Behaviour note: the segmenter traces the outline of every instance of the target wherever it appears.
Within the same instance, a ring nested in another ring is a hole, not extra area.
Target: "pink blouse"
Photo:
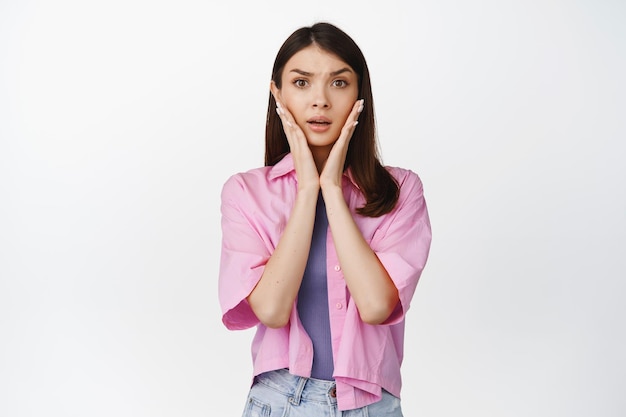
[[[362,234],[382,263],[399,291],[400,304],[384,324],[370,325],[362,322],[344,280],[329,227],[327,239],[327,269],[329,308],[338,407],[342,410],[358,408],[379,401],[382,388],[399,398],[401,387],[400,366],[403,358],[404,318],[429,253],[431,238],[431,230],[421,182],[415,173],[399,168],[387,167],[400,186],[400,195],[396,206],[390,213],[376,218],[360,216],[355,209],[364,205],[365,199],[348,171],[344,174],[343,189],[345,199]],[[299,320],[295,302],[288,325],[278,329],[268,328],[259,322],[246,300],[262,275],[264,267],[274,250],[284,230],[296,197],[297,181],[292,158],[290,153],[274,166],[259,168],[232,176],[225,184],[222,191],[222,248],[219,278],[219,297],[223,315],[221,320],[229,330],[242,329],[258,326],[252,345],[254,375],[287,367],[292,374],[309,378],[313,359],[312,343]]]

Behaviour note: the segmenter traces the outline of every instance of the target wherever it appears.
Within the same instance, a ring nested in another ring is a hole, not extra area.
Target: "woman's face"
[[[282,73],[280,90],[272,83],[271,88],[274,95],[289,111],[306,136],[310,147],[326,147],[330,149],[338,138],[350,112],[358,97],[358,76],[351,67],[335,55],[321,49],[314,44],[295,53],[287,62]]]

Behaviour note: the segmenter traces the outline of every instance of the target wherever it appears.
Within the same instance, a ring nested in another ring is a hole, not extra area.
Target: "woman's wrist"
[[[328,197],[330,199],[336,197],[341,197],[342,200],[343,198],[343,191],[341,186],[336,184],[330,183],[320,184],[320,188],[325,199],[325,201]]]
[[[318,197],[320,188],[318,184],[311,184],[307,185],[303,184],[299,184],[298,187],[296,197],[296,201],[302,201],[303,203],[310,202],[317,202]]]
[[[321,189],[327,211],[330,217],[332,212],[333,217],[337,212],[337,210],[348,210],[342,188],[337,186],[329,186],[324,187]]]

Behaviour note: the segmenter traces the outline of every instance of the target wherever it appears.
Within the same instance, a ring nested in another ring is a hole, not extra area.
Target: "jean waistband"
[[[281,369],[263,373],[255,377],[255,381],[271,388],[289,397],[291,402],[299,403],[301,399],[325,403],[336,404],[336,386],[334,381],[329,381],[297,376],[289,373],[288,369]]]

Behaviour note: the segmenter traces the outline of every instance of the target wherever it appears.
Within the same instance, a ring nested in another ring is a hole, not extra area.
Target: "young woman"
[[[382,166],[377,153],[373,102],[368,69],[362,52],[349,36],[331,24],[321,23],[295,31],[280,48],[273,67],[267,119],[265,167],[232,176],[222,190],[222,250],[218,290],[225,324],[230,330],[258,326],[252,345],[254,380],[243,416],[402,416],[399,399],[401,386],[400,366],[403,358],[404,318],[429,252],[431,233],[420,179],[410,170]]]

